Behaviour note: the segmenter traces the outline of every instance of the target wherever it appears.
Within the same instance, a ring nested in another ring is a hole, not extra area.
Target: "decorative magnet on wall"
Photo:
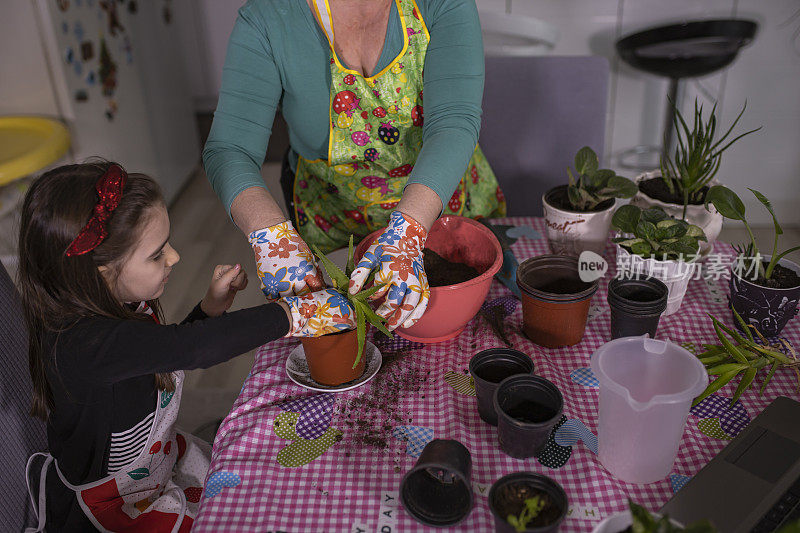
[[[118,108],[116,101],[112,99],[108,101],[108,105],[105,112],[105,115],[108,121],[112,121],[114,119],[117,112]]]
[[[125,28],[120,23],[117,11],[117,5],[115,0],[101,0],[99,4],[102,10],[106,12],[108,20],[108,31],[113,36],[117,36],[117,30],[124,32]]]
[[[69,32],[69,26],[67,22],[63,21],[61,24],[61,28],[63,33],[65,33],[65,34]]]
[[[82,76],[82,70],[83,64],[79,61],[75,61],[73,65],[73,69],[76,75],[80,76],[81,74]]]
[[[61,11],[66,11],[69,7],[70,3],[69,0],[56,0],[57,5]]]
[[[125,53],[126,61],[127,64],[131,64],[133,61],[132,47],[129,39],[126,34],[123,39],[123,43],[120,46],[120,50]]]
[[[74,52],[72,48],[73,47],[67,47],[64,54],[64,58],[66,63],[71,65],[74,59]]]
[[[87,91],[83,90],[83,89],[75,90],[74,97],[77,102],[84,102],[88,101],[88,95]]]
[[[131,14],[136,14],[138,7],[136,0],[130,0],[128,4],[128,12]]]
[[[93,43],[90,41],[86,41],[81,44],[81,56],[83,61],[91,60],[94,56]]]
[[[86,78],[86,82],[89,86],[93,86],[95,84],[96,80],[95,72],[90,70]]]
[[[85,32],[82,25],[80,21],[76,21],[73,28],[73,33],[75,37],[79,42],[83,40],[85,33]]]
[[[101,37],[100,44],[100,49],[99,62],[100,60],[99,75],[100,81],[102,85],[102,91],[105,96],[112,96],[115,91],[117,83],[116,78],[117,70],[117,66],[110,54],[104,37]]]

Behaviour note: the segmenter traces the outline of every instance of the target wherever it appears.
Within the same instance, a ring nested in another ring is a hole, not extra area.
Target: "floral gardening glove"
[[[355,328],[354,311],[346,297],[334,289],[329,288],[299,296],[286,296],[281,300],[288,306],[292,317],[291,331],[285,336],[304,337],[316,337],[336,332]]]
[[[286,221],[273,226],[252,232],[248,238],[254,250],[258,276],[261,282],[261,289],[269,302],[289,295],[300,295],[324,288],[325,284],[317,268],[314,256],[293,226],[291,222]]]
[[[416,220],[398,211],[393,211],[390,216],[388,225],[367,250],[351,275],[349,293],[354,294],[360,291],[372,270],[376,269],[374,284],[385,286],[369,298],[378,299],[385,295],[385,301],[375,312],[387,321],[386,326],[390,331],[400,327],[412,327],[426,311],[430,290],[423,262],[423,250],[427,235],[426,230]]]

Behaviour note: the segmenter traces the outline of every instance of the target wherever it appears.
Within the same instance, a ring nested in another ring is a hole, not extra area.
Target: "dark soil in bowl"
[[[742,278],[762,287],[777,289],[785,289],[794,288],[800,286],[800,276],[793,270],[779,264],[774,267],[770,280],[766,280],[762,274],[759,274],[758,279],[754,281],[752,279],[752,273],[742,272]],[[770,262],[762,262],[765,271]]]
[[[667,203],[683,205],[683,197],[675,184],[675,193],[671,192],[666,183],[660,176],[639,182],[638,186],[640,191],[651,198]],[[695,200],[690,198],[689,205],[701,205],[704,203],[706,194],[709,189],[709,186],[704,186],[700,191],[699,197],[695,195]]]
[[[609,199],[602,202],[597,205],[592,209],[582,211],[575,209],[569,201],[566,186],[560,186],[549,191],[546,196],[546,201],[552,206],[558,209],[575,212],[584,212],[589,213],[602,211],[614,205],[614,199]]]
[[[584,282],[579,279],[571,278],[559,278],[547,282],[540,286],[535,286],[535,288],[541,291],[553,294],[571,294],[578,293],[589,288],[592,284]]]
[[[476,269],[468,265],[461,263],[452,262],[444,258],[432,250],[426,248],[423,251],[424,266],[430,287],[437,287],[457,284],[467,281],[476,277],[480,274]]]
[[[533,401],[524,401],[514,406],[504,410],[509,416],[521,422],[528,423],[540,423],[548,421],[555,417],[557,411],[550,407]]]
[[[531,528],[544,527],[554,523],[559,519],[562,511],[547,493],[541,490],[534,488],[523,482],[513,482],[505,485],[500,488],[494,498],[494,502],[495,508],[500,516],[505,518],[510,515],[519,516],[525,505],[524,503],[526,499],[534,497],[538,495],[546,500],[546,504],[539,514],[532,521],[528,523],[527,528]]]

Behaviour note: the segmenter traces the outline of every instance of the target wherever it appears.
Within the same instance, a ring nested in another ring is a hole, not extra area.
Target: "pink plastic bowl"
[[[408,340],[425,343],[437,343],[458,336],[469,321],[476,315],[485,299],[491,285],[493,276],[498,272],[502,265],[503,258],[501,246],[494,234],[479,222],[468,218],[457,216],[444,216],[437,220],[429,233],[425,246],[450,261],[464,263],[482,273],[475,278],[458,284],[431,288],[430,298],[426,312],[420,320],[411,328],[399,328],[394,332]],[[382,230],[367,235],[356,247],[356,263]]]

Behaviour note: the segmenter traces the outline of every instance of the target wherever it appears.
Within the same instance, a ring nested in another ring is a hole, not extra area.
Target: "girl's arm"
[[[57,342],[57,370],[67,382],[87,382],[109,384],[133,377],[149,374],[210,367],[284,336],[289,332],[290,324],[285,307],[276,302],[178,325],[159,325],[154,322],[105,318],[88,318],[80,321],[76,326],[61,334]]]

